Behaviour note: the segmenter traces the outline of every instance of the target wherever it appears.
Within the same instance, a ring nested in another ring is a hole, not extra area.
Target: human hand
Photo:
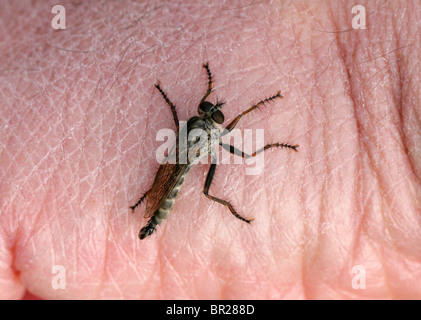
[[[419,3],[413,1],[377,3],[362,2],[367,11],[367,30],[352,30],[352,6],[347,1],[250,3],[221,1],[210,4],[192,2],[65,2],[67,30],[51,30],[51,8],[40,2],[31,7],[22,1],[6,3],[0,14],[5,32],[1,58],[1,167],[0,292],[3,298],[20,298],[26,290],[42,298],[244,299],[317,298],[420,298],[421,242],[420,212],[420,151],[419,12]],[[155,158],[156,134],[161,128],[174,128],[171,112],[154,86],[158,78],[178,110],[180,121],[197,114],[197,105],[206,90],[206,77],[200,65],[208,60],[215,80],[215,91],[209,99],[224,98],[225,124],[253,103],[280,90],[285,98],[266,105],[261,111],[245,116],[238,125],[238,129],[265,129],[265,142],[282,142],[301,145],[298,153],[275,149],[266,152],[262,176],[245,175],[246,165],[219,165],[210,193],[232,202],[240,214],[254,220],[250,226],[232,216],[227,208],[210,201],[202,193],[208,166],[195,166],[188,175],[173,212],[151,237],[140,241],[137,233],[145,223],[143,206],[131,216],[129,208],[151,185],[158,166]],[[52,287],[54,265],[65,267],[66,289]],[[365,267],[366,289],[353,289],[354,266]]]

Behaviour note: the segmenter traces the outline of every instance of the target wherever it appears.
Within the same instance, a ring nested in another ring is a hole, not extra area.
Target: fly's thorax
[[[218,144],[223,131],[222,127],[210,118],[210,117],[204,116],[197,116],[190,119],[187,124],[187,143],[184,148],[187,152],[190,165],[198,162],[201,158],[206,157],[212,154],[212,148],[217,144]],[[183,152],[182,148],[179,149]]]
[[[209,117],[205,115],[203,116],[196,116],[191,118],[186,122],[180,121],[180,129],[176,138],[176,143],[169,149],[167,154],[160,163],[163,164],[167,163],[176,164],[174,163],[183,164],[193,164],[198,162],[202,158],[212,154],[212,148],[219,143],[219,141],[224,129]],[[164,147],[161,151],[166,149]]]

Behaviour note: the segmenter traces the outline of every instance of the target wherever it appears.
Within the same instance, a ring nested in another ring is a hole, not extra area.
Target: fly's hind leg
[[[134,212],[136,207],[138,206],[147,198],[150,191],[149,189],[145,194],[142,195],[142,196],[135,205],[131,206],[130,208],[134,214]]]
[[[238,214],[234,209],[232,205],[228,201],[220,199],[211,195],[209,195],[209,189],[212,183],[216,168],[216,163],[212,163],[209,170],[207,177],[205,182],[204,191],[205,196],[211,200],[219,203],[223,205],[228,207],[232,214],[237,218],[245,222],[249,223],[254,220],[252,219],[247,219]]]
[[[158,82],[155,86],[159,91],[162,95],[165,100],[170,107],[172,112],[177,131],[179,131],[179,122],[175,105],[170,101],[166,94],[162,89],[160,86],[160,81],[158,81]]]

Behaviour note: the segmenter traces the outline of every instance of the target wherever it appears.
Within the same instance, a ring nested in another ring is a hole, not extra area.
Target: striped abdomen
[[[190,168],[189,165],[177,183],[168,195],[159,208],[154,214],[145,226],[140,230],[139,235],[140,239],[143,239],[151,234],[155,231],[156,226],[162,222],[163,220],[167,218],[170,212],[173,208],[175,204],[176,199],[186,176]]]

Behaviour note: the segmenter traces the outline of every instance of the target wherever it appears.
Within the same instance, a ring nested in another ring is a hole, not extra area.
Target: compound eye
[[[205,101],[201,103],[199,107],[203,112],[208,113],[212,107],[213,107],[215,106],[211,103],[207,101]]]
[[[223,113],[219,110],[215,111],[211,116],[211,117],[216,123],[221,124],[224,122],[224,117]]]

